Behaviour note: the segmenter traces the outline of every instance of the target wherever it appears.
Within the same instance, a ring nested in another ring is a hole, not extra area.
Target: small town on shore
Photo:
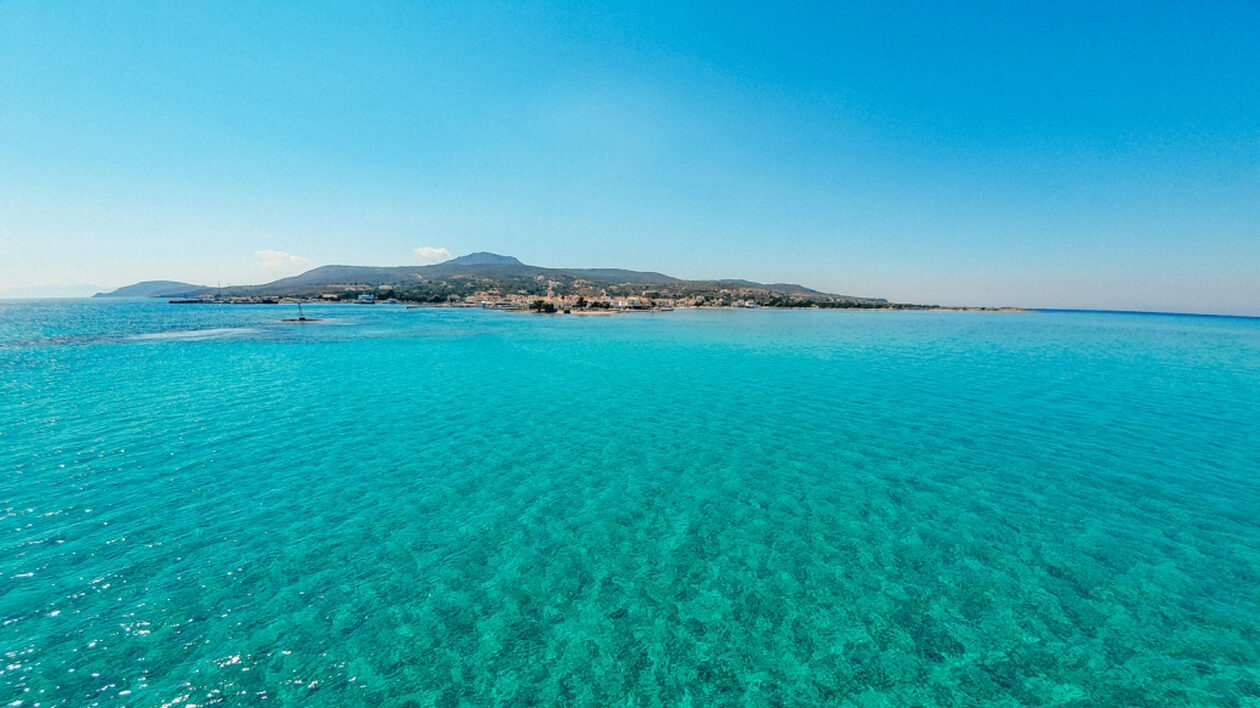
[[[299,275],[259,285],[212,288],[173,281],[144,281],[97,297],[163,297],[176,304],[224,304],[243,305],[297,303],[399,304],[409,307],[460,307],[543,313],[599,314],[721,308],[927,310],[1015,310],[1019,308],[972,308],[890,302],[886,299],[829,293],[790,283],[764,284],[741,279],[685,280],[658,273],[609,268],[546,268],[527,265],[512,257],[479,252],[430,266],[373,267],[369,266],[322,266]]]
[[[755,297],[740,298],[737,293],[722,292],[722,297],[698,296],[684,298],[656,297],[646,294],[635,296],[611,296],[559,295],[552,293],[540,296],[523,293],[480,292],[461,297],[451,296],[442,301],[416,301],[395,297],[388,290],[379,298],[376,293],[348,294],[344,292],[321,293],[319,297],[280,297],[240,296],[218,297],[206,294],[194,299],[172,299],[171,304],[217,304],[240,305],[307,304],[402,305],[410,309],[429,308],[473,308],[532,313],[594,315],[642,312],[665,312],[681,309],[828,309],[985,311],[1018,312],[1022,308],[1008,307],[972,307],[925,305],[881,302],[806,302],[800,300],[788,303],[764,302]]]

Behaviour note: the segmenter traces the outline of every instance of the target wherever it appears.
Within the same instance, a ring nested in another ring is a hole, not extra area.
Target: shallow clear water
[[[173,306],[158,302],[0,302],[0,698],[29,705],[201,705],[273,702],[308,705],[1260,705],[1260,320],[1061,313],[687,311],[610,317],[536,316],[477,311],[343,306],[307,307],[319,324],[280,324],[287,307]]]

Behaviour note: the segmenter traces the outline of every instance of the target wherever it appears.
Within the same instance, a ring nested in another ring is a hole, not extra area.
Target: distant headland
[[[168,298],[180,303],[224,303],[245,304],[290,301],[361,302],[395,301],[400,303],[532,310],[546,312],[589,312],[708,307],[865,309],[945,309],[937,306],[890,302],[886,299],[826,293],[795,284],[764,284],[740,279],[684,280],[658,273],[609,268],[549,268],[527,265],[512,257],[480,251],[430,266],[381,267],[332,265],[319,267],[298,275],[259,285],[211,287],[173,281],[146,281],[93,296],[99,298]],[[951,309],[1000,309],[996,308],[946,308]]]

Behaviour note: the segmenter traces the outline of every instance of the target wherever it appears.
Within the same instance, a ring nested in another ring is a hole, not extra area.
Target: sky
[[[475,251],[492,251],[548,267],[621,267],[689,277],[794,282],[831,292],[929,304],[1158,310],[1260,315],[1260,2],[737,3],[79,2],[4,0],[0,2],[0,296],[83,294],[155,278],[224,285],[266,282],[323,264],[419,265]]]

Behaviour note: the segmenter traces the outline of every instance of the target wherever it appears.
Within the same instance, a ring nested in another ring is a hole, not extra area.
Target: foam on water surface
[[[151,332],[131,335],[130,339],[138,341],[171,340],[206,340],[248,335],[259,333],[258,329],[242,327],[223,327],[217,328],[182,330],[174,330],[162,332]]]

